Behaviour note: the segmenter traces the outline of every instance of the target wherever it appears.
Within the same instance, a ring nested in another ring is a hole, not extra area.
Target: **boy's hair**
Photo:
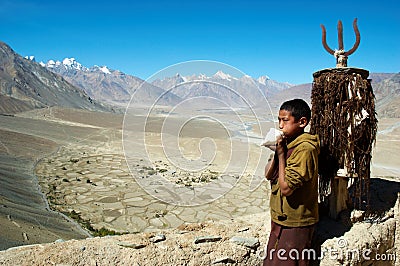
[[[304,100],[300,99],[294,99],[285,102],[281,105],[280,110],[285,110],[291,112],[291,114],[295,119],[297,122],[300,118],[305,117],[307,120],[307,122],[310,122],[311,116],[311,112],[310,108],[306,102]]]

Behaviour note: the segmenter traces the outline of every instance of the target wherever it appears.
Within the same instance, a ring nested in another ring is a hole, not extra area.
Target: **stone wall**
[[[321,260],[320,265],[355,265],[359,266],[374,265],[400,265],[399,261],[400,257],[400,210],[399,193],[397,196],[397,201],[394,207],[386,213],[386,215],[378,220],[358,222],[353,225],[351,229],[342,236],[326,240],[321,247]]]

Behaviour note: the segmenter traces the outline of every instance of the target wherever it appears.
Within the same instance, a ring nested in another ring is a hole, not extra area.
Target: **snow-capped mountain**
[[[41,62],[39,63],[40,65],[49,69],[54,69],[54,71],[59,72],[65,71],[70,72],[73,70],[77,70],[85,72],[100,72],[106,74],[113,74],[111,73],[115,71],[110,69],[106,66],[102,66],[94,65],[93,67],[89,68],[85,67],[74,58],[65,58],[61,61],[58,61],[50,60],[46,63]],[[26,57],[28,59],[32,59],[27,57]]]
[[[293,84],[291,84],[287,82],[279,82],[271,79],[267,76],[266,75],[264,76],[259,76],[261,77],[257,78],[257,82],[268,87],[273,87],[280,91],[283,90],[284,90],[293,86],[296,86]]]
[[[111,70],[106,66],[99,66],[95,65],[92,69],[92,71],[94,71],[98,70],[104,73],[105,74],[111,74]]]
[[[106,66],[100,66],[94,65],[93,67],[89,68],[85,67],[74,58],[66,58],[61,61],[58,61],[50,60],[46,63],[40,62],[40,66],[41,65],[47,68],[53,68],[57,71],[59,71],[60,70],[56,68],[62,68],[66,70],[66,71],[77,70],[87,72],[101,72],[105,74],[111,74],[112,70],[111,70]]]
[[[50,60],[46,63],[40,62],[39,64],[49,69],[53,69],[62,68],[65,70],[70,70],[74,69],[75,70],[88,71],[89,69],[85,67],[81,64],[74,59],[76,58],[66,58],[61,61],[58,61]]]
[[[35,56],[31,56],[33,55],[29,56],[25,56],[24,58],[34,62],[36,62]]]
[[[216,72],[212,77],[216,79],[229,80],[227,81],[237,80],[237,78],[233,77],[230,75],[225,73],[220,70]]]
[[[256,80],[261,84],[266,85],[268,80],[269,80],[271,79],[267,76],[261,76]]]
[[[93,99],[82,90],[72,85],[63,78],[44,68],[34,61],[34,56],[28,56],[24,58],[13,51],[7,44],[0,42],[0,113],[10,114],[33,109],[54,106],[60,106],[100,111],[111,110]]]

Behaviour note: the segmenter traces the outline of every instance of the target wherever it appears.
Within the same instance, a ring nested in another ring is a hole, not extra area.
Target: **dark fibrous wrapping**
[[[341,71],[325,71],[314,75],[314,79],[312,91],[312,106],[311,133],[319,135],[321,142],[321,152],[319,165],[320,183],[320,196],[322,201],[326,200],[330,190],[330,182],[336,175],[338,169],[346,169],[353,185],[353,194],[351,195],[355,208],[360,208],[364,197],[368,206],[369,198],[369,185],[371,154],[376,135],[377,127],[377,120],[375,110],[375,99],[371,85],[369,80],[356,73]]]

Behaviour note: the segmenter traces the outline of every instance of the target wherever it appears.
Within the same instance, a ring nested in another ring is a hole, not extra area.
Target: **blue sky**
[[[250,1],[208,1],[151,1],[94,1],[0,0],[0,40],[8,44],[20,55],[34,55],[37,61],[61,60],[67,57],[73,57],[85,66],[104,65],[144,79],[171,65],[190,60],[211,60],[230,65],[253,77],[267,75],[274,80],[296,84],[312,82],[312,73],[318,70],[335,66],[335,59],[323,49],[321,42],[321,31],[320,24],[324,24],[327,30],[327,41],[332,49],[337,48],[337,23],[339,19],[343,22],[345,51],[353,46],[355,39],[352,23],[354,18],[358,18],[358,24],[361,35],[361,43],[357,51],[349,57],[348,65],[366,69],[372,72],[396,73],[400,71],[400,5],[395,1],[340,1]]]

